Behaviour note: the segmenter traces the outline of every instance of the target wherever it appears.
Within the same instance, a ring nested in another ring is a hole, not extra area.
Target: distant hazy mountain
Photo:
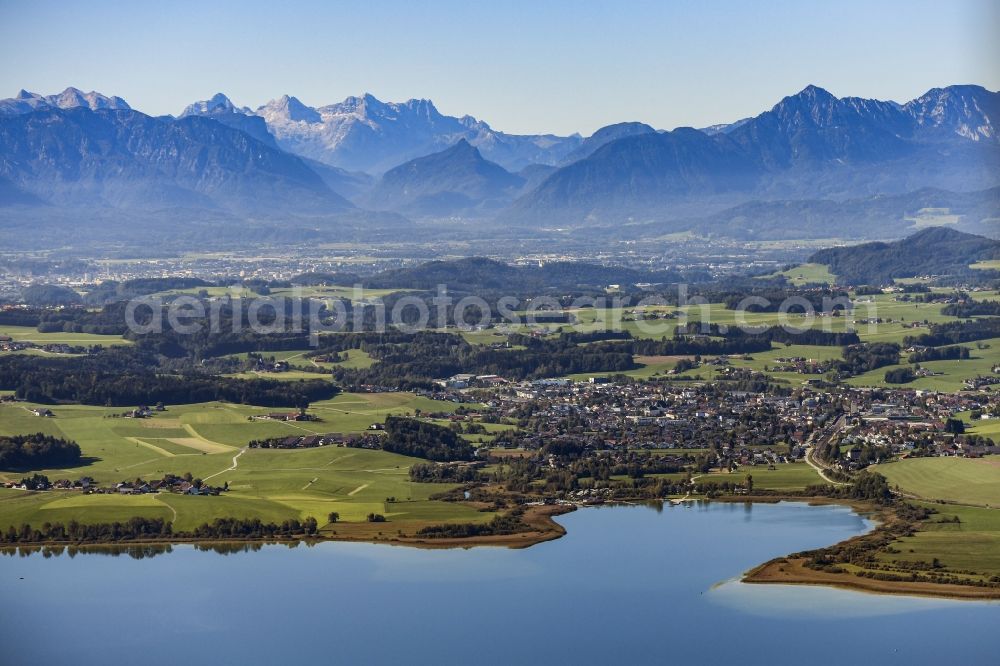
[[[532,164],[516,172],[524,181],[522,188],[522,193],[528,192],[534,189],[551,174],[559,169],[555,166],[540,164]]]
[[[968,273],[970,264],[978,261],[1000,259],[1000,241],[964,233],[944,227],[930,227],[901,240],[890,243],[880,242],[821,250],[810,257],[809,262],[827,265],[843,284],[878,284],[891,283],[894,279],[913,277],[921,275],[951,275]]]
[[[0,100],[0,115],[16,115],[49,108],[67,109],[81,107],[93,110],[106,109],[129,110],[129,106],[123,99],[114,96],[108,97],[96,92],[85,93],[73,87],[68,87],[62,93],[45,96],[21,90],[16,97]]]
[[[273,148],[278,149],[278,144],[268,130],[266,123],[263,119],[253,114],[248,107],[237,108],[223,93],[218,93],[210,99],[193,103],[184,109],[179,118],[194,116],[209,117],[223,124],[246,133],[258,140]]]
[[[533,191],[516,202],[510,216],[514,219],[542,223],[548,220],[584,222],[593,212],[627,213],[663,202],[690,197],[701,197],[738,192],[749,194],[758,184],[764,168],[724,135],[709,136],[694,129],[686,128],[671,132],[642,134],[613,141],[600,148],[592,155],[560,169],[550,175]]]
[[[507,171],[497,164],[484,159],[479,150],[461,138],[455,145],[441,152],[412,160],[390,170],[382,176],[368,200],[372,208],[390,210],[418,216],[445,217],[475,210],[497,209],[511,201],[525,182],[523,178]]]
[[[287,95],[254,110],[236,106],[222,93],[187,106],[178,118],[154,118],[133,110],[120,98],[70,88],[54,96],[26,92],[0,102],[0,202],[9,224],[31,226],[11,210],[31,207],[33,220],[56,208],[61,225],[82,207],[151,212],[162,218],[175,209],[212,210],[217,218],[340,214],[347,211],[362,229],[374,218],[393,232],[408,222],[398,213],[422,217],[497,217],[501,224],[540,230],[549,227],[598,228],[624,234],[645,228],[667,232],[689,230],[740,238],[881,237],[904,233],[945,211],[925,215],[920,209],[945,208],[958,228],[994,235],[1000,216],[1000,135],[1000,93],[963,85],[932,90],[906,104],[833,95],[814,85],[783,99],[765,113],[726,125],[659,132],[641,123],[620,123],[600,129],[592,137],[505,134],[474,118],[442,115],[428,99],[386,104],[369,95],[314,109]],[[383,211],[375,216],[353,209],[351,203]],[[302,233],[321,233],[300,219]]]
[[[925,188],[911,193],[846,200],[800,200],[752,201],[706,216],[675,221],[663,229],[664,233],[694,229],[699,233],[759,240],[772,240],[796,238],[828,238],[832,235],[840,238],[881,239],[903,236],[927,224],[953,222],[960,230],[1000,238],[1000,222],[996,217],[1000,208],[1000,188],[974,192],[952,192],[930,188]]]
[[[357,205],[370,193],[377,179],[371,175],[361,171],[350,171],[322,163],[305,157],[301,157],[302,161],[314,171],[332,191]]]
[[[563,158],[562,163],[568,164],[587,157],[604,145],[612,141],[626,137],[655,132],[656,130],[650,126],[640,122],[623,122],[600,128],[592,135],[582,141],[580,145]]]
[[[702,132],[710,135],[728,132],[742,125],[751,120],[751,118],[745,118],[734,122],[712,125],[707,127],[699,128]]]
[[[401,103],[385,103],[366,93],[360,97],[349,97],[342,102],[317,108],[307,106],[294,97],[286,95],[257,109],[256,113],[265,119],[270,130],[284,149],[321,162],[346,169],[380,173],[411,159],[439,151],[463,138],[478,147],[484,156],[510,169],[518,169],[533,163],[557,163],[580,143],[580,138],[549,135],[517,136],[492,130],[487,124],[469,116],[459,118],[441,115],[431,101],[414,99]]]
[[[58,206],[104,206],[150,210],[166,207],[214,208],[258,214],[274,211],[334,211],[352,208],[348,202],[331,191],[303,161],[210,118],[191,116],[177,120],[151,117],[132,110],[61,109],[50,106],[34,112],[0,117],[0,175],[19,192]]]
[[[728,202],[732,205],[756,199],[835,199],[902,193],[929,187],[960,191],[980,190],[1000,185],[1000,147],[996,131],[1000,95],[977,86],[958,86],[932,91],[907,105],[851,97],[840,99],[813,85],[784,99],[769,111],[710,134],[690,129],[628,137],[611,141],[586,158],[557,170],[514,205],[506,220],[532,224],[551,222],[586,224],[634,218],[662,217],[680,202]]]

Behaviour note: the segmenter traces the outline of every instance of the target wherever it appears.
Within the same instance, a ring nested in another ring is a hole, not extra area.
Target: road
[[[819,463],[814,460],[813,455],[816,446],[810,443],[806,450],[805,461],[827,482],[836,486],[843,486],[848,484],[844,482],[839,482],[834,480],[827,476],[828,468]],[[835,434],[844,428],[846,424],[846,416],[842,415],[826,430],[826,432],[818,438],[825,443]]]
[[[231,471],[236,469],[238,465],[238,458],[241,457],[246,450],[246,447],[244,447],[233,457],[231,466],[221,471],[208,476],[204,477],[203,481],[206,481],[210,479],[220,475],[226,472]]]

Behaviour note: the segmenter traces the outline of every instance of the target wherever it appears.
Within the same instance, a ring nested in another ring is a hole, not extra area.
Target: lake
[[[820,587],[748,585],[736,581],[743,571],[774,556],[831,544],[871,528],[870,523],[845,507],[784,504],[695,503],[687,506],[586,508],[557,518],[569,531],[564,538],[522,550],[491,548],[427,550],[385,545],[324,542],[311,547],[274,545],[226,555],[181,544],[166,553],[141,559],[103,554],[0,555],[0,664],[136,661],[140,663],[395,663],[810,664],[996,664],[1000,638],[1000,604],[874,595]]]

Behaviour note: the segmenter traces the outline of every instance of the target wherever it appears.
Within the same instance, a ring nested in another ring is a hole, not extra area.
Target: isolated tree
[[[328,515],[328,522],[331,523],[335,523],[339,521],[340,516],[338,512],[330,512]]]
[[[752,492],[753,488],[753,480],[752,475],[748,474],[746,477],[746,481],[747,493]]]

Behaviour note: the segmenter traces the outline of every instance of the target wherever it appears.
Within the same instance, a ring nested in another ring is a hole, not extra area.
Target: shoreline
[[[831,587],[873,594],[884,594],[900,596],[915,596],[961,600],[1000,600],[1000,587],[931,582],[924,580],[905,581],[870,578],[847,571],[836,573],[814,569],[806,566],[807,554],[856,542],[863,542],[901,519],[890,508],[859,501],[839,500],[832,498],[813,498],[821,501],[809,502],[810,505],[829,505],[834,504],[849,507],[859,515],[871,519],[875,524],[874,528],[866,532],[819,549],[778,557],[749,569],[739,577],[740,582],[750,584],[762,584],[805,585]]]
[[[81,551],[149,546],[198,545],[312,545],[324,542],[367,543],[427,549],[494,547],[520,549],[561,538],[568,531],[553,518],[590,505],[564,504],[529,505],[521,518],[532,530],[510,534],[436,538],[387,532],[392,529],[392,523],[337,523],[337,530],[322,531],[313,536],[265,539],[194,539],[190,538],[140,539],[123,541],[86,543],[58,541],[0,545],[0,552],[22,549],[73,548]],[[832,587],[867,593],[969,600],[1000,600],[1000,587],[993,587],[922,581],[894,581],[862,577],[849,572],[835,573],[805,567],[807,551],[779,557],[757,565],[739,575],[739,581],[748,584],[810,585]],[[824,548],[832,548],[871,537],[898,519],[891,509],[861,501],[824,497],[807,497],[792,495],[751,495],[708,498],[687,498],[682,502],[707,502],[776,504],[780,502],[802,503],[811,506],[841,505],[875,522],[873,529]],[[634,502],[623,500],[593,506],[635,506]]]
[[[59,541],[44,541],[0,544],[0,552],[22,549],[41,549],[58,547],[80,549],[126,548],[132,546],[150,546],[226,544],[247,545],[313,544],[328,542],[370,543],[430,549],[467,548],[482,546],[505,547],[515,549],[525,548],[564,536],[567,530],[552,517],[575,511],[578,506],[566,504],[528,506],[521,518],[532,530],[510,534],[436,538],[387,532],[393,527],[393,522],[375,523],[337,523],[337,530],[323,531],[311,536],[295,536],[276,538],[196,538],[172,536],[164,538],[152,538],[97,542]]]
[[[915,596],[961,600],[1000,600],[1000,588],[919,581],[885,581],[855,575],[851,573],[831,573],[812,569],[805,566],[806,558],[785,556],[775,559],[757,566],[742,575],[739,582],[758,585],[794,585],[831,587],[867,593],[900,596]]]

